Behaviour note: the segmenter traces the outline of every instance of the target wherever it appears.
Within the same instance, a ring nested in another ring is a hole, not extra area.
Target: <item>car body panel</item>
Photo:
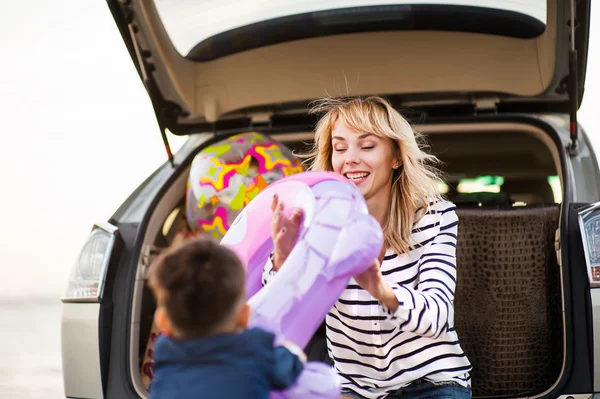
[[[600,288],[596,288],[591,290],[591,303],[593,319],[592,329],[595,333],[593,335],[594,361],[593,366],[594,374],[593,387],[595,392],[600,392],[600,332],[600,309]]]
[[[103,398],[103,391],[100,365],[98,316],[100,309],[100,303],[62,303],[62,326],[61,330],[62,364],[64,389],[66,397],[97,398]]]

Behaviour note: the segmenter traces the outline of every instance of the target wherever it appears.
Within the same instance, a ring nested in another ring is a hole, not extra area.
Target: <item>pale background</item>
[[[104,0],[0,0],[0,331],[0,397],[39,398],[63,398],[60,347],[60,297],[71,268],[94,222],[105,221],[143,180],[167,159],[149,99],[139,79]],[[600,120],[595,106],[600,99],[600,43],[599,12],[594,8],[585,98],[578,117],[594,141],[596,148],[600,148]],[[181,138],[171,137],[174,151],[184,142]]]
[[[0,266],[3,274],[0,280],[0,297],[57,297],[61,295],[71,267],[94,221],[106,221],[139,183],[167,159],[150,102],[104,1],[58,0],[53,1],[33,0],[28,1],[2,0],[0,6],[0,170],[2,188],[0,192]],[[595,108],[600,99],[600,56],[599,25],[594,25],[600,11],[593,11],[585,97],[578,118],[594,140],[596,148],[600,148],[599,113]],[[183,142],[179,137],[172,140],[174,150]]]

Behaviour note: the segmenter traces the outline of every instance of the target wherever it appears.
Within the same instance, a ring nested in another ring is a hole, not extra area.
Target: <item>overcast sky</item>
[[[0,4],[0,146],[1,205],[0,210],[0,264],[3,274],[0,284],[0,297],[57,297],[62,294],[72,265],[94,222],[107,220],[128,195],[154,170],[164,162],[166,157],[151,105],[104,1],[48,0],[2,0]],[[594,140],[596,148],[600,148],[599,118],[594,106],[600,99],[600,29],[593,23],[599,20],[597,9],[593,9],[586,92],[579,119]],[[177,148],[183,140],[174,140],[173,146]]]

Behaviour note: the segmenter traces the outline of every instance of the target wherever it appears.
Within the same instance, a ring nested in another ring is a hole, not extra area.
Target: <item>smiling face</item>
[[[393,141],[388,138],[381,138],[369,133],[354,130],[346,126],[339,118],[332,129],[332,155],[331,160],[333,171],[346,177],[356,185],[367,200],[381,194],[388,202],[392,184],[393,171],[399,167],[400,163],[395,154],[395,147]]]

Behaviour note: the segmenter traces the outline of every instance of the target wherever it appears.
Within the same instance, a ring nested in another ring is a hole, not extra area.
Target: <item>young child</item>
[[[149,283],[157,299],[155,322],[163,334],[157,339],[154,354],[154,380],[151,386],[150,395],[152,399],[171,398],[220,398],[253,399],[268,398],[270,390],[280,390],[290,387],[301,373],[305,359],[303,352],[293,347],[274,346],[275,335],[258,329],[248,329],[249,310],[245,296],[245,269],[235,254],[228,249],[209,239],[200,238],[188,241],[159,257],[150,270]]]

